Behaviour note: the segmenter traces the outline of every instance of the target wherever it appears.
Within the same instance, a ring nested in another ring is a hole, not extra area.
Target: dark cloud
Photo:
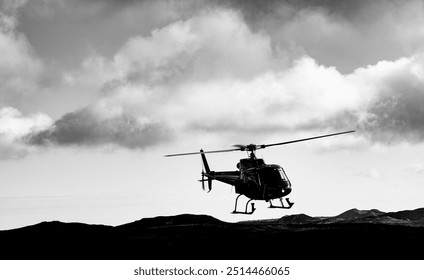
[[[371,116],[369,120],[363,124],[363,126],[370,138],[374,141],[389,143],[394,143],[403,142],[418,143],[424,141],[424,83],[419,83],[409,78],[391,80],[386,91],[381,93],[381,98],[370,108],[369,112]]]
[[[47,61],[65,68],[77,68],[83,59],[92,51],[101,53],[107,56],[112,56],[128,38],[141,35],[148,36],[154,29],[162,27],[181,18],[180,12],[177,4],[173,5],[173,1],[127,1],[93,0],[89,1],[81,0],[60,0],[54,1],[32,0],[27,2],[24,6],[20,7],[18,15],[19,23],[16,29],[26,36],[38,54]]]
[[[318,123],[311,123],[308,128],[315,126],[322,126],[333,127],[337,129],[342,129],[346,128],[358,130],[360,134],[369,140],[374,143],[380,143],[389,145],[403,143],[418,144],[424,142],[424,74],[423,69],[424,61],[422,57],[415,57],[407,59],[402,59],[395,62],[383,62],[375,66],[366,68],[362,74],[358,70],[357,77],[361,77],[363,85],[370,86],[371,90],[366,95],[373,95],[370,101],[365,103],[354,110],[346,110],[336,115],[330,116],[326,122]]]
[[[395,145],[400,143],[419,144],[424,142],[424,109],[422,105],[424,102],[424,90],[416,88],[404,88],[402,93],[384,96],[379,99],[366,111],[346,111],[335,115],[323,121],[318,121],[312,120],[305,124],[297,127],[297,129],[312,130],[318,129],[343,130],[348,130],[352,129],[357,131],[356,135],[363,137],[373,143],[379,143],[387,145]],[[365,119],[360,117],[367,114]]]
[[[125,114],[120,114],[116,116],[105,118],[97,116],[90,108],[85,108],[65,115],[54,123],[52,127],[48,129],[26,137],[26,143],[33,145],[51,145],[66,146],[70,145],[85,146],[99,146],[111,144],[132,149],[142,149],[159,143],[166,140],[168,136],[168,132],[164,127],[159,124],[142,124],[133,117]]]
[[[266,34],[271,38],[274,48],[284,50],[290,55],[296,58],[301,54],[309,55],[322,64],[329,66],[336,66],[342,73],[350,73],[356,68],[377,63],[382,60],[393,60],[421,49],[423,38],[417,26],[422,26],[422,20],[424,13],[423,1],[378,0],[374,1],[301,0],[297,1],[291,0],[279,1],[275,0],[265,1],[222,0],[217,2],[222,6],[240,11],[249,27],[256,32],[261,32]],[[411,28],[416,30],[413,36],[405,35],[410,33]]]
[[[372,16],[377,10],[384,11],[387,7],[400,5],[405,1],[397,0],[377,0],[373,1],[363,0],[346,0],[342,1],[338,0],[269,0],[265,1],[257,0],[217,0],[215,1],[209,1],[225,7],[229,7],[240,10],[245,15],[246,19],[257,22],[265,18],[275,16],[280,17],[282,9],[291,10],[292,14],[284,14],[295,16],[295,14],[302,10],[325,10],[331,15],[351,20],[355,20],[369,16]],[[287,20],[291,18],[281,19],[282,20]]]
[[[265,1],[253,0],[185,0],[180,1],[166,0],[157,1],[139,0],[113,1],[109,0],[73,1],[68,0],[54,1],[35,0],[28,2],[21,10],[19,30],[23,32],[40,55],[53,61],[58,61],[74,67],[87,55],[87,48],[111,57],[128,38],[136,36],[147,36],[156,30],[180,20],[187,20],[206,10],[221,9],[230,10],[239,12],[250,29],[270,37],[274,48],[284,51],[296,59],[300,53],[312,56],[320,63],[328,66],[333,65],[345,73],[367,64],[374,64],[383,59],[396,59],[401,56],[405,56],[406,50],[417,49],[424,39],[410,44],[410,38],[396,38],[397,34],[403,34],[402,23],[411,19],[408,15],[408,11],[414,11],[418,21],[424,13],[417,1],[383,0],[371,1],[361,0],[357,1],[317,0],[269,0]],[[410,26],[406,26],[404,30],[410,30]]]

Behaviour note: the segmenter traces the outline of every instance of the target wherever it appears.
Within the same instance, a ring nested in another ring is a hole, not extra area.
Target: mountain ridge
[[[273,219],[251,220],[233,223],[279,223],[288,225],[293,224],[322,223],[343,223],[350,222],[361,223],[359,222],[367,223],[380,221],[384,223],[384,218],[390,217],[399,221],[400,223],[407,222],[412,226],[424,226],[424,208],[419,208],[412,210],[403,210],[395,212],[384,212],[377,209],[361,210],[353,208],[334,216],[310,216],[302,213],[300,214],[286,215],[279,218]],[[4,230],[0,230],[0,234],[2,232],[21,230],[27,230],[33,227],[43,228],[48,227],[54,228],[60,225],[71,225],[81,227],[89,226],[96,227],[108,227],[115,228],[130,227],[135,225],[140,226],[160,226],[158,227],[197,224],[222,224],[224,223],[231,224],[231,222],[226,222],[209,215],[201,214],[179,214],[177,215],[149,217],[140,219],[135,221],[114,226],[102,224],[89,224],[78,222],[45,221],[35,224],[22,227]]]
[[[0,259],[222,259],[390,259],[424,259],[424,208],[385,213],[376,209],[360,210],[353,208],[335,216],[325,217],[312,217],[305,214],[287,215],[277,219],[237,222],[231,223],[222,221],[211,216],[195,214],[185,214],[147,218],[116,226],[102,225],[92,225],[80,223],[66,223],[58,221],[45,222],[16,229],[0,231],[0,239],[3,243],[0,253]],[[403,242],[393,242],[399,239]]]
[[[353,208],[335,216],[325,217],[313,217],[303,214],[290,215],[281,217],[279,221],[284,224],[304,224],[306,223],[323,224],[352,223],[362,223],[367,224],[372,223],[377,224],[396,225],[413,226],[424,227],[424,208],[419,208],[412,210],[406,210],[395,212],[384,212],[377,209],[365,210],[358,210],[357,208]]]

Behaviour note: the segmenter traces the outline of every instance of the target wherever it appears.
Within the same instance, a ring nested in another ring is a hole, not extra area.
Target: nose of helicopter
[[[271,185],[267,185],[267,192],[269,197],[276,198],[284,197],[290,194],[292,190],[290,185],[287,181],[281,180],[281,181],[277,183],[277,182]]]
[[[286,196],[290,194],[292,190],[291,185],[288,181],[282,180],[280,183],[281,190],[282,192],[282,196]]]
[[[290,194],[292,190],[291,188],[287,189],[283,189],[282,192],[282,196],[286,196]]]

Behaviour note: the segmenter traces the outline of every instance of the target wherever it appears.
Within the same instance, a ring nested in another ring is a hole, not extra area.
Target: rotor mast
[[[255,151],[256,153],[257,145],[253,144],[249,144],[244,147],[244,150],[248,152],[250,159],[255,160],[256,158]]]

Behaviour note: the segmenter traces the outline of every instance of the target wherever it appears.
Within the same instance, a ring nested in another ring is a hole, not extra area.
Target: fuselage
[[[283,168],[279,165],[273,164],[268,165],[263,163],[263,164],[256,166],[245,168],[240,170],[240,175],[241,183],[235,186],[236,193],[243,194],[251,199],[268,201],[272,199],[284,197],[291,192],[291,184],[285,173]]]
[[[234,171],[210,171],[205,155],[201,153],[206,171],[206,173],[201,173],[209,179],[207,179],[210,191],[212,179],[228,184],[233,185],[236,193],[244,195],[249,198],[255,200],[263,200],[267,201],[286,196],[291,193],[291,184],[284,170],[281,166],[274,164],[265,164],[264,160],[254,157],[241,159],[237,166],[238,170]]]

